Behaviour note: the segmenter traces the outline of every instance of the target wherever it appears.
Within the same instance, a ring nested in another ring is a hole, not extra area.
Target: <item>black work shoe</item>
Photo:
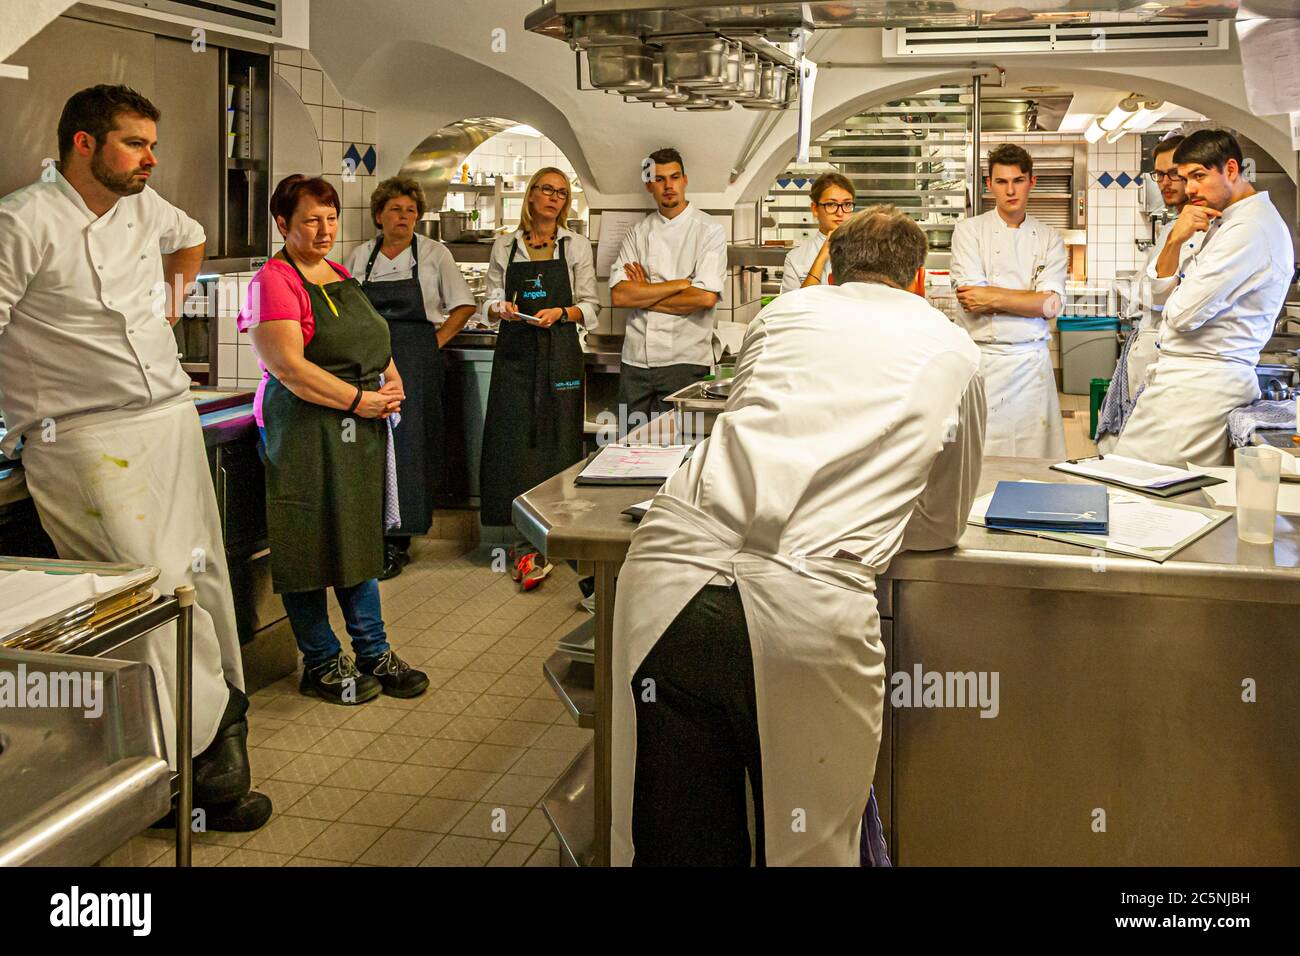
[[[240,800],[250,790],[251,778],[247,749],[248,726],[245,716],[249,707],[248,698],[238,688],[228,684],[229,698],[213,740],[204,751],[194,758],[192,776],[195,805],[211,805],[229,803]]]
[[[195,804],[194,810],[203,812],[194,814],[190,824],[195,832],[249,832],[262,828],[271,816],[274,809],[270,798],[259,792],[250,790],[236,800],[224,803],[203,805]],[[162,818],[151,825],[151,829],[174,829],[176,819],[176,810],[174,802],[172,809]]]
[[[371,675],[379,681],[385,694],[399,698],[411,698],[423,693],[429,686],[428,676],[423,672],[413,668],[399,657],[396,652],[391,649],[378,657],[372,658],[358,658],[356,666],[362,674]]]
[[[379,577],[380,581],[392,579],[400,574],[405,563],[401,551],[394,545],[386,544],[384,548],[384,564]]]
[[[328,702],[345,705],[361,704],[377,697],[383,689],[379,680],[367,674],[359,672],[351,657],[341,652],[334,659],[304,670],[300,684],[300,691],[303,695],[320,697]]]

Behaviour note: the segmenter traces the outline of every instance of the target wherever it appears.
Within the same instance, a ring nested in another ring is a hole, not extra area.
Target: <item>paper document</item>
[[[1187,470],[1114,455],[1107,455],[1098,458],[1064,462],[1054,466],[1056,470],[1087,477],[1147,488],[1159,488],[1200,477],[1205,473],[1203,469]]]
[[[616,444],[605,446],[578,476],[578,481],[605,483],[658,483],[667,479],[680,465],[690,446],[686,445],[627,445]]]
[[[1204,469],[1210,474],[1223,479],[1225,483],[1203,489],[1216,508],[1228,511],[1235,511],[1236,506],[1235,477],[1235,468],[1230,466],[1218,466]],[[1278,514],[1300,516],[1300,485],[1289,482],[1282,482],[1279,487],[1277,506]]]
[[[1300,59],[1296,52],[1300,47],[1300,20],[1289,18],[1243,20],[1237,21],[1236,28],[1241,50],[1241,60],[1248,104],[1255,115],[1288,114],[1300,108]]]
[[[613,263],[618,255],[626,236],[646,215],[646,211],[602,211],[600,215],[599,231],[596,244],[595,272],[598,277],[608,277]]]

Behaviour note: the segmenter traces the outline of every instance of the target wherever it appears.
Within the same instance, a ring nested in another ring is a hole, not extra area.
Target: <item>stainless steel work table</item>
[[[1031,537],[968,527],[956,550],[898,555],[878,586],[888,672],[996,672],[999,676],[998,716],[984,720],[975,708],[888,707],[875,783],[893,859],[902,864],[1252,865],[1300,863],[1300,587],[1300,520],[1280,516],[1274,546],[1238,543],[1233,518],[1162,565]],[[547,675],[580,723],[594,728],[595,738],[546,796],[543,807],[560,837],[566,862],[600,865],[608,863],[612,677],[610,663],[615,579],[636,524],[619,512],[652,493],[645,487],[578,487],[577,464],[515,500],[515,526],[551,560],[591,560],[596,568],[595,692],[568,683],[561,653],[547,662]],[[991,458],[983,466],[981,494],[1003,479],[1074,480],[1039,461]],[[1191,492],[1175,500],[1208,506],[1204,493]]]

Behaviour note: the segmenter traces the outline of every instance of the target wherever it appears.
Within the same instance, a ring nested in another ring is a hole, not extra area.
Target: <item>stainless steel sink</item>
[[[0,739],[0,866],[29,865],[83,866],[98,861],[165,814],[170,807],[171,785],[153,675],[148,665],[56,654],[3,650],[0,655]],[[25,704],[39,703],[30,688],[41,682],[63,689],[53,707],[49,693],[43,706],[15,706],[5,692],[13,688],[23,694]]]

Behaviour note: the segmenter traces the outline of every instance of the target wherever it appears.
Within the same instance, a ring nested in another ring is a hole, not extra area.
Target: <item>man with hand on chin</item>
[[[1173,154],[1188,197],[1150,273],[1154,294],[1167,295],[1158,343],[1159,357],[1113,453],[1168,465],[1216,465],[1228,462],[1227,417],[1232,410],[1259,399],[1255,368],[1261,350],[1271,336],[1294,271],[1294,250],[1289,230],[1266,192],[1257,192],[1244,175],[1242,150],[1234,137],[1225,130],[1201,129],[1189,135]],[[1199,248],[1189,257],[1183,256],[1183,246],[1199,239]]]
[[[646,164],[646,190],[655,198],[657,207],[627,234],[609,276],[612,305],[633,310],[627,320],[620,373],[619,402],[630,425],[634,416],[650,419],[670,410],[663,398],[708,374],[714,359],[713,344],[714,313],[726,279],[728,236],[720,224],[686,200],[687,179],[681,155],[668,147],[651,153]]]

